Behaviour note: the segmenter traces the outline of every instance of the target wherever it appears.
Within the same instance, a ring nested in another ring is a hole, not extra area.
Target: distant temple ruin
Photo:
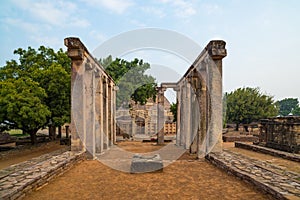
[[[260,142],[264,144],[268,147],[270,147],[276,149],[295,153],[299,153],[300,151],[300,117],[298,116],[288,116],[284,117],[280,117],[265,119],[263,119],[259,122],[261,123]]]

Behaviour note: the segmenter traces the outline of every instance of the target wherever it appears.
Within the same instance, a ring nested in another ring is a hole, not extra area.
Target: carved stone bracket
[[[206,48],[206,49],[208,52],[208,53],[212,58],[212,59],[216,60],[224,58],[227,54],[227,52],[225,48],[226,44],[226,42],[221,40],[214,40],[210,41]]]

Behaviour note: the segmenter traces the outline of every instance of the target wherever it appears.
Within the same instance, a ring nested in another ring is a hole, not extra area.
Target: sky
[[[36,48],[42,45],[56,49],[63,48],[65,51],[64,38],[72,36],[80,38],[90,52],[94,52],[100,46],[122,34],[135,30],[152,28],[166,30],[186,37],[203,49],[210,40],[219,39],[226,41],[227,56],[223,60],[223,92],[230,92],[240,87],[259,87],[263,93],[274,96],[275,100],[291,97],[300,99],[300,56],[298,52],[300,47],[300,0],[258,0],[248,1],[236,0],[216,1],[200,0],[150,0],[146,1],[130,0],[69,0],[62,1],[44,0],[5,0],[0,2],[0,66],[4,66],[7,60],[19,58],[12,54],[15,49],[31,47]],[[162,65],[172,71],[172,76],[176,79],[184,74],[190,63],[171,53],[157,50],[147,50],[143,49],[120,56],[127,59],[131,59],[138,56],[151,64],[159,74]],[[200,53],[199,49],[191,51],[196,55]],[[129,42],[134,41],[135,37],[130,36]]]

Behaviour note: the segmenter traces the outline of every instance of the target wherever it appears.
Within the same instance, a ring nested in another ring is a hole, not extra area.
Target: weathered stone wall
[[[300,151],[300,117],[293,116],[289,116],[287,117],[281,117],[261,120],[261,124],[260,141],[261,142],[265,143],[267,147],[269,147],[290,152],[294,152],[296,153]]]
[[[106,73],[104,69],[93,57],[81,41],[77,38],[65,38],[65,44],[68,48],[68,55],[72,61],[72,67],[71,90],[72,94],[71,101],[71,134],[72,142],[71,147],[72,151],[88,151],[94,158],[97,153],[102,153],[104,150],[109,148],[116,140],[116,125],[115,118],[116,108],[115,104],[116,94],[116,88],[113,79]]]

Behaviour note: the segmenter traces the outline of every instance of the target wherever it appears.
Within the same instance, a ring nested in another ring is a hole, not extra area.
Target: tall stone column
[[[158,95],[157,112],[157,122],[158,128],[157,139],[157,143],[160,145],[164,144],[164,121],[165,123],[164,116],[164,93],[166,89],[167,88],[162,87],[158,87]]]
[[[185,111],[185,102],[186,88],[184,82],[182,82],[180,88],[181,88],[180,97],[181,101],[180,99],[180,134],[181,132],[180,137],[180,146],[184,146],[185,142],[186,126],[186,119],[184,115]]]
[[[177,114],[176,118],[177,116],[176,127],[176,145],[179,146],[180,146],[180,139],[181,135],[180,122],[181,118],[180,120],[181,112],[181,91],[180,86],[177,87],[173,89],[176,91],[176,96],[177,110]]]
[[[65,46],[67,46],[68,50],[68,55],[71,59],[71,95],[73,95],[75,84],[76,83],[77,83],[76,87],[77,85],[76,91],[79,97],[78,101],[82,106],[83,104],[84,102],[84,94],[83,96],[84,88],[83,71],[82,67],[81,67],[84,60],[84,47],[80,41],[76,38],[66,38],[64,41]],[[84,130],[84,119],[78,120],[77,124],[75,124],[75,120],[73,116],[71,116],[71,123],[70,125],[72,138],[71,136],[71,150],[74,151],[82,151],[84,150],[83,143],[80,137],[79,136],[79,132]],[[71,108],[77,107],[77,104],[72,101],[71,102]],[[79,112],[83,114],[83,106],[81,108]]]
[[[113,113],[114,111],[113,102],[112,98],[113,100],[113,86],[111,81],[109,84],[109,96],[108,94],[109,102],[109,135],[110,133],[109,140],[109,146],[112,146],[113,145],[114,137],[114,117]]]
[[[96,76],[95,70],[93,70],[92,75],[92,111],[91,115],[92,114],[91,118],[92,118],[92,150],[92,154],[93,158],[95,158],[96,150]],[[93,66],[93,69],[95,69],[95,66]]]
[[[222,108],[223,110],[222,101],[222,60],[227,54],[225,47],[226,43],[220,40],[216,40],[214,41],[210,41],[206,48],[210,57],[213,62],[209,62],[209,66],[208,70],[210,94],[212,94],[211,99],[211,110],[209,110],[210,116],[211,114],[211,119],[209,123],[210,127],[210,131],[208,141],[208,145],[211,146],[211,144],[216,142],[216,144],[212,150],[212,152],[222,152],[222,137],[223,117]],[[215,141],[217,138],[217,142]]]
[[[113,98],[112,102],[113,106],[113,117],[114,115],[113,120],[113,144],[116,144],[116,136],[117,124],[116,119],[115,117],[117,112],[116,109],[116,98],[117,100],[116,94],[118,90],[118,88],[119,87],[115,86],[113,88]]]
[[[84,135],[84,139],[83,139],[85,147],[88,151],[87,153],[90,153],[87,155],[91,158],[95,156],[94,153],[94,143],[95,119],[95,112],[94,108],[95,106],[94,97],[95,99],[94,90],[94,80],[93,65],[89,62],[91,61],[86,61],[84,65],[85,69],[84,78],[85,91],[84,95],[85,99],[85,103],[83,104],[84,108],[84,114],[83,116],[85,120],[84,124],[85,124],[84,128],[85,132]]]
[[[185,88],[186,92],[185,101],[184,100],[185,106],[184,117],[186,118],[185,121],[185,149],[189,149],[190,148],[191,140],[191,86],[189,82],[187,81],[185,81],[186,86]]]
[[[102,153],[103,149],[103,143],[102,145],[103,137],[101,140],[101,135],[103,132],[102,121],[102,84],[101,75],[99,71],[95,73],[96,92],[95,106],[96,114],[96,118],[95,137],[95,149],[96,153]]]
[[[206,152],[206,144],[207,130],[207,95],[206,84],[202,81],[200,88],[200,93],[198,97],[199,102],[200,120],[199,128],[198,133],[198,137],[197,156],[198,158],[202,158],[205,156]]]
[[[104,103],[103,107],[104,111],[103,114],[104,114],[103,118],[104,122],[103,126],[104,128],[104,149],[108,149],[109,147],[109,117],[108,119],[109,113],[108,90],[109,90],[108,86],[108,82],[107,77],[104,77],[103,84],[103,95]]]

